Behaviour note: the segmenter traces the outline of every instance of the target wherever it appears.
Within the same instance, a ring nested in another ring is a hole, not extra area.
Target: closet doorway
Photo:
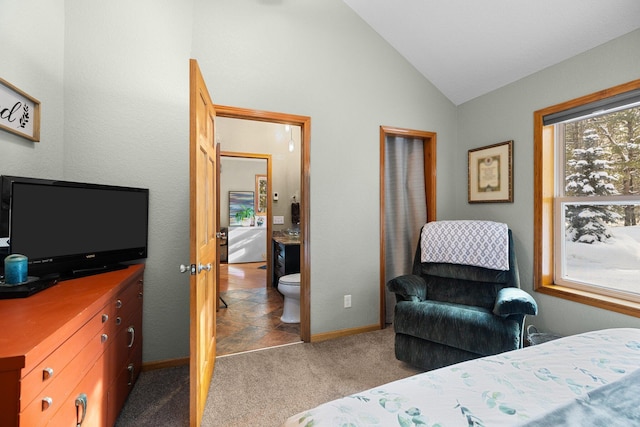
[[[240,162],[254,163],[251,174],[255,176],[255,188],[246,183],[235,189],[228,186],[220,191],[221,217],[233,222],[233,213],[229,211],[229,205],[230,190],[254,190],[255,223],[243,230],[241,226],[234,232],[252,232],[257,235],[244,240],[256,239],[258,234],[266,233],[266,246],[264,252],[256,251],[260,255],[256,260],[244,259],[239,255],[251,252],[251,247],[227,254],[227,262],[221,265],[221,284],[223,291],[218,295],[225,296],[225,280],[232,282],[235,288],[252,288],[258,292],[275,294],[281,298],[272,285],[272,234],[290,225],[290,218],[283,211],[294,196],[300,207],[299,224],[295,224],[300,236],[300,323],[295,325],[298,335],[297,340],[310,342],[309,305],[309,164],[310,118],[308,117],[215,105],[217,114],[216,129],[217,141],[220,145],[222,170],[221,182],[225,180],[225,167],[229,176],[233,176]],[[262,202],[258,202],[259,179],[265,179],[267,193],[262,195]],[[222,319],[230,310],[221,302],[218,318]],[[257,137],[249,132],[270,132],[266,138]],[[227,250],[232,250],[233,236],[228,233]],[[278,319],[262,319],[257,322],[276,324]],[[289,333],[294,329],[279,324],[281,330]],[[292,164],[287,171],[283,173],[283,162]],[[258,203],[267,204],[266,212],[258,208]],[[233,159],[236,163],[225,166],[225,159]],[[287,180],[295,182],[293,186],[283,183],[285,174]],[[265,348],[273,340],[264,337]],[[224,339],[222,329],[217,333],[220,340]],[[264,169],[256,168],[255,163],[264,165]],[[234,303],[226,301],[230,308]],[[238,196],[249,198],[248,194]],[[266,142],[261,147],[260,141]],[[276,224],[284,220],[284,224]]]
[[[395,304],[395,296],[386,290],[386,283],[394,277],[410,273],[421,227],[424,223],[436,220],[436,133],[391,127],[381,126],[380,131],[380,265],[380,327],[384,328],[387,324],[393,322],[393,308]]]

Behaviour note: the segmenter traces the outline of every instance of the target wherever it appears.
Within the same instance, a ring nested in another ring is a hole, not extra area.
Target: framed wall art
[[[500,203],[513,202],[513,141],[512,140],[474,149],[468,151],[468,203]]]
[[[255,213],[254,208],[254,191],[229,191],[229,227],[240,226],[249,226],[253,225],[254,217]]]
[[[35,142],[40,141],[40,102],[6,81],[0,77],[0,128],[14,134]]]
[[[261,216],[267,215],[267,175],[255,175],[255,199],[256,215]]]

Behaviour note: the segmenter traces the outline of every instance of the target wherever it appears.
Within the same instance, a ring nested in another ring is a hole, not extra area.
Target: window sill
[[[630,301],[615,297],[602,295],[597,293],[580,290],[553,284],[548,285],[543,285],[535,287],[535,291],[541,293],[596,307],[607,310],[616,312],[635,317],[640,317],[640,303]]]

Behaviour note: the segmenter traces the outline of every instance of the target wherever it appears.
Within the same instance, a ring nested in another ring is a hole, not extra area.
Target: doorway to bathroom
[[[221,147],[220,197],[220,225],[226,229],[227,238],[222,242],[219,290],[220,306],[217,316],[217,354],[222,355],[309,340],[308,255],[308,197],[309,129],[310,119],[306,117],[220,106],[216,106],[217,115],[216,126],[217,141]],[[272,238],[274,233],[291,232],[300,235],[300,323],[286,323],[281,321],[283,297],[273,285],[273,269]],[[300,215],[292,221],[291,207],[294,201],[300,205]],[[242,216],[250,209],[252,214],[241,226]]]

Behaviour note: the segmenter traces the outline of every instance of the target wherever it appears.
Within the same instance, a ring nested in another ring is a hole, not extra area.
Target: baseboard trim
[[[375,324],[373,325],[346,329],[316,334],[312,334],[311,338],[311,342],[316,342],[348,336],[357,334],[362,333],[375,331],[381,329],[379,324]]]
[[[181,358],[150,362],[146,362],[142,364],[142,372],[155,370],[160,369],[180,366],[189,365],[190,360],[188,356],[185,358]]]
[[[311,335],[311,342],[317,342],[368,332],[372,332],[381,329],[379,324],[375,324],[373,325],[365,326],[315,334]],[[146,362],[142,364],[142,372],[147,371],[180,366],[189,365],[189,357],[172,359],[150,362]]]

